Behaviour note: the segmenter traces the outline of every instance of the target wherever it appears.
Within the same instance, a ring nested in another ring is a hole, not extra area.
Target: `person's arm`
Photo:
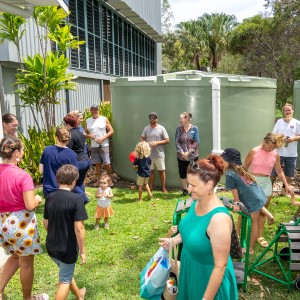
[[[43,224],[46,231],[48,231],[48,219],[43,219]]]
[[[159,245],[163,247],[164,249],[169,250],[170,238],[159,238],[160,242]],[[180,233],[178,233],[173,239],[172,237],[173,246],[177,246],[175,245],[182,243],[182,238]]]
[[[102,197],[103,193],[102,194],[100,188],[98,188],[96,194],[96,198],[98,198]]]
[[[108,119],[106,117],[106,134],[101,137],[100,137],[96,139],[96,142],[100,144],[105,140],[112,136],[114,133],[114,131]]]
[[[232,191],[233,197],[234,202],[232,208],[234,213],[235,212],[236,213],[237,212],[241,209],[240,208],[239,204],[234,204],[240,202],[239,195],[238,196],[238,191],[237,189],[233,189]]]
[[[280,157],[277,153],[276,157],[276,161],[274,167],[275,170],[278,176],[281,180],[285,186],[286,190],[292,195],[294,195],[294,193],[290,185],[287,183],[286,178],[283,171],[281,167],[280,158]]]
[[[80,254],[82,260],[82,264],[84,264],[86,261],[85,244],[85,231],[84,222],[82,221],[75,221],[74,224],[74,228],[78,245]]]
[[[175,135],[175,139],[176,151],[182,155],[184,154],[184,152],[180,144],[179,136],[180,138],[179,130],[179,126],[176,130]]]
[[[43,169],[43,164],[40,163],[38,169],[39,173],[42,174],[43,174],[44,168]]]
[[[213,216],[207,229],[207,233],[210,239],[214,260],[214,267],[211,274],[209,281],[202,299],[209,300],[213,300],[222,282],[228,261],[230,250],[232,223],[231,217],[225,214],[220,213]]]
[[[245,159],[244,167],[247,171],[248,170],[250,166],[255,153],[255,149],[251,149],[249,153],[247,155]]]
[[[34,190],[29,190],[31,191],[26,191],[22,193],[24,202],[25,204],[26,209],[30,211],[34,210],[42,201],[42,199],[39,195],[35,195]]]
[[[111,188],[109,188],[108,194],[105,196],[108,198],[113,198],[113,194]]]

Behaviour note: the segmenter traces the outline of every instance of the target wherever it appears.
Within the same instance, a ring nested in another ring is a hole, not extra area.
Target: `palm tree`
[[[238,24],[235,15],[228,15],[224,13],[214,13],[212,14],[204,14],[196,20],[192,20],[185,22],[181,22],[177,27],[177,34],[185,49],[192,49],[190,57],[194,64],[196,70],[200,70],[201,66],[208,66],[215,71],[220,61],[222,56],[226,51],[229,40],[229,36],[234,27]]]
[[[205,33],[206,33],[206,42],[209,49],[209,52],[211,68],[214,70],[216,69],[220,61],[222,56],[227,49],[228,44],[229,40],[229,36],[234,27],[238,24],[235,15],[228,15],[224,13],[213,13],[211,14],[204,14],[197,20]]]

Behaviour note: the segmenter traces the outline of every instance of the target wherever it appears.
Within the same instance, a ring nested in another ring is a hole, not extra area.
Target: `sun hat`
[[[220,155],[226,162],[238,165],[242,165],[240,153],[237,149],[233,148],[228,148],[224,150],[224,152]]]

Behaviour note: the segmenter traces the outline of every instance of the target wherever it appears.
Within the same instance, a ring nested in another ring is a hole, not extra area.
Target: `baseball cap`
[[[226,148],[223,153],[220,155],[226,162],[238,165],[242,165],[240,154],[240,153],[237,149],[231,148]]]
[[[92,104],[90,108],[91,109],[99,109],[99,105],[95,104]]]
[[[150,114],[149,112],[149,117],[152,116],[158,117],[157,113],[155,112],[151,112]]]

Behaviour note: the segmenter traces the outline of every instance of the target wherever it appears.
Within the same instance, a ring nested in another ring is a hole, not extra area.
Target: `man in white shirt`
[[[102,167],[101,165],[102,163],[107,173],[107,175],[111,176],[111,168],[109,148],[109,138],[115,133],[109,121],[106,117],[100,115],[98,105],[94,104],[90,108],[90,110],[92,117],[86,120],[85,131],[87,133],[86,136],[91,139],[91,164],[96,164],[97,180],[93,186],[99,186],[100,184],[101,171]]]
[[[300,140],[300,121],[294,118],[293,117],[294,111],[292,105],[287,103],[284,106],[282,110],[283,112],[283,118],[279,119],[276,123],[274,127],[272,132],[278,134],[285,134],[285,143],[282,147],[278,149],[278,153],[280,157],[281,164],[288,184],[290,184],[291,179],[294,175],[298,153],[297,152],[298,141]],[[274,182],[277,175],[273,169],[272,176],[272,182]],[[284,186],[281,193],[285,195],[285,190]]]

